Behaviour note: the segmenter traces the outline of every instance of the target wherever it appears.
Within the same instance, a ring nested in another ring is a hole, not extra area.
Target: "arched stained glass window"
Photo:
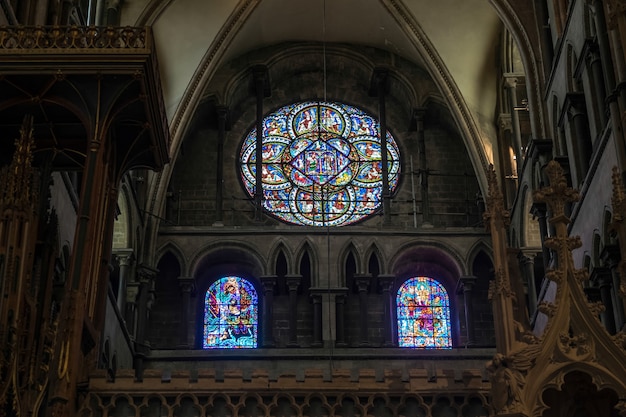
[[[381,206],[383,181],[381,145],[378,121],[360,109],[340,103],[310,101],[285,106],[268,115],[263,119],[261,176],[262,180],[263,208],[279,219],[292,224],[311,226],[341,226],[359,221],[378,211]],[[249,196],[254,197],[256,188],[256,127],[248,133],[241,148],[240,157],[242,181]],[[388,184],[390,193],[394,192],[398,184],[400,173],[400,158],[398,146],[391,134],[386,134]]]
[[[258,299],[256,290],[250,282],[240,277],[234,276],[227,276],[217,280],[207,290],[205,296],[203,348],[256,348],[258,336]]]
[[[398,291],[396,302],[397,306],[398,338],[399,347],[428,348],[442,349],[452,347],[451,337],[449,297],[444,287],[436,280],[426,277],[413,277],[404,282]]]

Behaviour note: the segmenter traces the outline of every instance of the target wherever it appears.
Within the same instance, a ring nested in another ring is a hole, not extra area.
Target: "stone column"
[[[313,302],[313,338],[311,346],[314,347],[323,347],[322,332],[322,293],[312,293],[311,295]]]
[[[133,264],[135,259],[133,249],[128,248],[126,249],[114,249],[113,254],[117,259],[119,267],[119,275],[118,288],[114,289],[116,292],[116,297],[118,309],[121,315],[123,316],[125,311],[126,295],[126,287],[129,280],[130,272],[130,268]]]
[[[580,93],[568,93],[563,107],[567,110],[568,118],[574,129],[573,134],[574,136],[573,141],[576,145],[576,151],[574,156],[576,159],[576,180],[575,187],[580,185],[583,181],[589,168],[589,162],[593,151],[588,122],[587,114],[584,100],[584,96]]]
[[[537,309],[537,293],[535,281],[534,266],[534,258],[537,254],[527,251],[519,251],[518,257],[523,277],[527,284],[529,317],[533,317]]]
[[[621,284],[621,279],[618,268],[619,263],[621,259],[619,246],[615,244],[605,245],[605,246],[600,256],[604,264],[610,269],[612,278],[612,297],[615,314],[616,329],[621,330],[625,324],[624,305],[623,300],[619,293]]]
[[[595,105],[598,109],[601,125],[598,130],[602,131],[607,123],[606,103],[606,92],[602,64],[597,44],[591,43],[592,41],[588,40],[589,44],[589,51],[587,57],[591,70],[593,80],[596,90],[596,94],[594,94],[595,101]]]
[[[343,288],[339,289],[335,297],[336,315],[336,347],[348,347],[345,338],[345,304],[348,288]]]
[[[467,338],[467,346],[475,345],[476,342],[475,337],[475,319],[473,309],[473,299],[472,295],[473,287],[476,284],[477,278],[476,276],[461,276],[459,279],[462,285],[465,311]]]
[[[547,208],[545,203],[541,203],[535,202],[531,207],[531,214],[537,219],[540,231],[540,237],[542,246],[542,250],[544,271],[547,271],[550,263],[551,256],[551,252],[549,248],[545,245],[545,241],[548,236]]]
[[[261,284],[263,289],[263,297],[262,304],[263,308],[262,315],[262,321],[261,326],[262,336],[261,345],[264,347],[274,347],[275,343],[273,329],[274,331],[273,325],[274,321],[273,314],[273,306],[274,302],[273,298],[277,277],[276,275],[269,275],[260,277]]]
[[[522,145],[519,118],[516,110],[517,104],[517,94],[516,89],[517,81],[517,77],[505,77],[504,82],[504,86],[508,93],[508,101],[511,118],[513,137],[514,153],[516,157],[516,172],[521,173],[522,155]]]
[[[135,362],[134,367],[137,380],[141,381],[143,377],[144,363],[144,359],[149,351],[149,343],[146,339],[148,323],[149,307],[150,296],[153,290],[153,282],[158,270],[143,264],[138,266],[137,271],[139,284],[138,293],[136,321],[135,350]]]
[[[393,347],[397,345],[397,341],[394,335],[394,317],[395,295],[393,291],[395,282],[395,275],[379,275],[378,280],[381,286],[384,306],[384,322],[383,347]]]
[[[616,334],[616,329],[614,311],[611,291],[612,293],[612,278],[610,269],[603,267],[595,267],[592,272],[590,279],[598,283],[600,291],[601,302],[605,305],[605,310],[600,315],[603,323],[610,334]]]
[[[285,275],[286,284],[288,289],[289,297],[289,340],[287,344],[288,347],[298,347],[297,338],[297,291],[302,279],[302,275]]]
[[[355,274],[355,283],[356,283],[359,295],[360,321],[360,326],[359,331],[360,339],[359,346],[364,347],[368,347],[370,344],[368,338],[369,321],[368,316],[367,292],[371,282],[372,276],[368,274],[358,275]]]
[[[179,277],[178,281],[181,292],[181,304],[180,308],[181,320],[179,331],[179,343],[178,347],[181,349],[189,349],[189,320],[190,322],[189,310],[191,294],[195,286],[195,281],[193,277]]]

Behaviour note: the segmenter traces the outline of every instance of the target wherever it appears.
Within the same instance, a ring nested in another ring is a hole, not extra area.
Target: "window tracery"
[[[307,101],[282,107],[263,119],[261,168],[263,208],[280,220],[297,225],[316,226],[338,226],[351,224],[366,218],[380,209],[383,195],[383,160],[378,121],[360,109],[341,103]],[[240,152],[241,176],[245,188],[250,197],[255,197],[257,164],[256,147],[256,128],[250,131],[245,139]],[[400,173],[400,158],[398,146],[391,134],[387,132],[386,139],[388,180],[390,193],[394,192],[398,184]]]

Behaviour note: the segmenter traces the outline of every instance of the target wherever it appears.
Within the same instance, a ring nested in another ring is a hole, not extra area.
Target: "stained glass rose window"
[[[337,226],[351,224],[366,218],[379,210],[382,204],[383,190],[382,149],[378,121],[360,109],[342,103],[309,101],[290,105],[278,109],[263,119],[261,176],[263,208],[279,219],[292,224],[312,226]],[[241,175],[244,186],[249,196],[254,198],[256,187],[256,127],[246,135],[240,154]],[[391,134],[387,132],[386,139],[388,183],[390,194],[397,188],[400,171],[400,159],[398,146]]]

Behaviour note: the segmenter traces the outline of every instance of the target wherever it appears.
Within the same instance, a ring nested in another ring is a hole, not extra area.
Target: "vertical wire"
[[[331,262],[330,258],[331,254],[330,245],[330,225],[326,220],[324,216],[326,208],[324,206],[325,200],[331,201],[328,197],[324,198],[325,190],[328,186],[322,186],[322,200],[323,226],[325,222],[326,229],[327,259],[327,292],[328,308],[327,310],[329,335],[332,336],[332,330],[331,297]],[[327,100],[327,73],[326,50],[326,0],[322,0],[322,4],[323,8],[322,13],[322,42],[323,64],[323,99],[325,103]],[[332,375],[333,363],[333,355],[334,343],[332,337],[329,337],[329,371]],[[336,337],[336,328],[335,330],[335,339]]]

